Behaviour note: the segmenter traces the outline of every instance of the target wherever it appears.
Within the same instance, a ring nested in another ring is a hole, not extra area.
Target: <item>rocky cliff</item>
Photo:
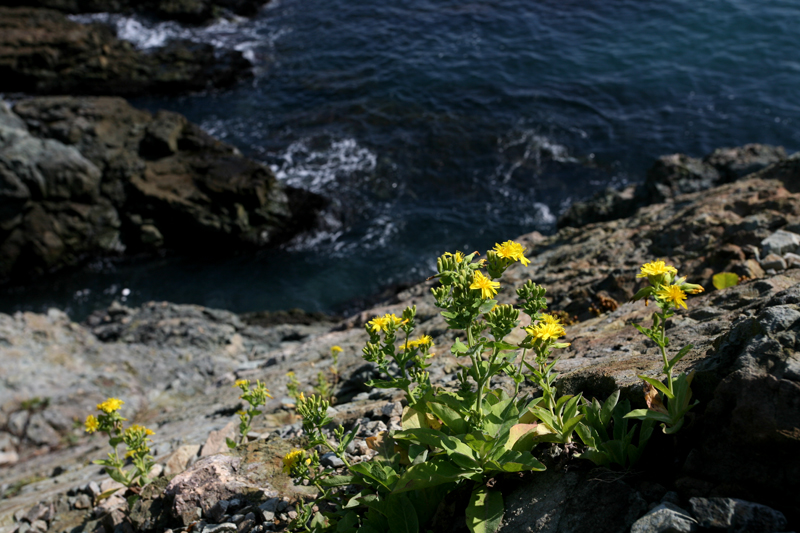
[[[134,108],[119,98],[49,97],[18,101],[13,111],[0,101],[0,278],[26,278],[74,264],[91,257],[156,251],[165,247],[207,254],[239,247],[256,247],[279,244],[294,234],[314,226],[317,212],[324,204],[322,197],[280,184],[268,167],[242,156],[235,148],[215,139],[177,113],[162,111],[154,115]]]
[[[396,299],[335,323],[255,325],[224,311],[154,302],[134,310],[116,305],[78,325],[61,313],[0,315],[0,406],[0,448],[4,465],[0,521],[3,533],[37,531],[263,531],[280,530],[293,515],[293,502],[303,494],[280,471],[278,458],[301,433],[296,417],[284,401],[288,371],[293,371],[306,390],[330,364],[329,347],[341,345],[339,403],[331,410],[338,422],[362,427],[348,454],[355,463],[372,457],[365,438],[398,425],[401,406],[394,391],[369,390],[364,384],[376,371],[359,357],[367,319],[417,304],[418,331],[433,336],[437,354],[430,370],[433,383],[451,385],[460,361],[448,351],[454,339],[434,307],[427,282],[399,293]],[[552,449],[547,456],[548,472],[497,479],[508,504],[502,531],[570,532],[679,531],[785,531],[800,527],[800,357],[800,232],[800,159],[790,156],[744,178],[704,191],[675,196],[639,209],[628,218],[563,229],[549,238],[533,233],[517,239],[529,248],[530,267],[514,266],[505,274],[498,300],[512,302],[515,288],[530,278],[547,287],[549,307],[579,319],[566,329],[570,346],[558,364],[561,390],[603,398],[619,387],[636,407],[644,407],[640,374],[658,376],[662,364],[656,347],[632,326],[649,321],[650,311],[643,302],[628,303],[637,287],[638,266],[659,257],[708,288],[667,324],[673,345],[694,344],[694,349],[679,364],[678,371],[694,371],[693,394],[701,402],[675,438],[656,433],[637,471],[626,474],[600,469]],[[97,502],[96,496],[110,485],[99,468],[85,462],[103,455],[104,439],[86,436],[77,425],[108,394],[123,398],[130,418],[153,427],[159,478],[129,514],[121,497]],[[224,437],[232,435],[240,400],[232,382],[242,378],[264,380],[276,397],[253,428],[258,441],[233,454],[222,454]],[[463,531],[456,502],[445,501],[436,531]],[[740,285],[717,291],[708,283],[713,272],[736,271],[743,277]],[[61,131],[52,119],[44,131]]]

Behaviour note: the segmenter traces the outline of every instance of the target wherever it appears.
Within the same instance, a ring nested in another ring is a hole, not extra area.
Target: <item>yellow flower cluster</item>
[[[544,314],[539,322],[535,325],[529,326],[524,329],[529,335],[535,339],[543,341],[554,340],[564,336],[566,334],[563,326],[557,318],[549,314]]]
[[[473,278],[473,282],[470,286],[470,289],[477,290],[481,290],[481,299],[489,299],[496,295],[499,287],[500,283],[491,280],[479,271],[476,271]]]
[[[495,244],[494,250],[499,257],[506,259],[521,262],[524,266],[528,266],[531,261],[524,256],[526,249],[520,244],[514,241],[509,240],[501,244]]]
[[[145,427],[138,424],[134,424],[126,429],[125,433],[131,434],[136,433],[143,433],[144,437],[145,436],[155,435],[155,432]]]
[[[423,335],[416,339],[408,341],[407,345],[409,349],[423,347],[431,348],[434,345],[432,338],[428,335]]]
[[[99,423],[97,419],[94,415],[88,415],[85,422],[85,431],[91,434],[98,430],[99,426]]]
[[[376,334],[382,330],[386,332],[391,324],[395,329],[405,322],[394,314],[388,314],[388,313],[381,317],[377,317],[368,322],[368,325]]]
[[[661,259],[653,262],[642,265],[640,274],[635,277],[639,278],[643,278],[651,276],[660,276],[666,274],[677,274],[677,270],[674,266],[667,265]]]
[[[336,355],[342,352],[343,352],[343,350],[340,346],[336,345],[335,345],[330,348],[330,350],[332,355]]]
[[[464,256],[465,257],[463,253],[459,251],[458,251],[454,254],[453,254],[449,252],[445,252],[444,255],[446,257],[453,257],[453,258],[456,263],[460,263],[464,260]]]
[[[687,296],[686,294],[679,285],[670,285],[668,286],[661,286],[660,290],[656,291],[656,296],[663,300],[674,304],[676,308],[680,306],[686,309],[688,309],[685,303]]]
[[[233,386],[234,387],[245,388],[249,388],[249,384],[250,384],[249,380],[245,379],[238,379],[240,380],[236,380]]]
[[[110,414],[120,409],[124,402],[124,401],[114,398],[108,398],[106,401],[99,404],[97,404],[97,409],[107,414]]]
[[[283,472],[290,475],[292,470],[296,464],[302,460],[305,454],[304,450],[295,448],[286,454],[283,458]]]

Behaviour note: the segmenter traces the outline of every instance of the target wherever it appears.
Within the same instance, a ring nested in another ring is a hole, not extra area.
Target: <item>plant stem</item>
[[[523,364],[526,356],[527,348],[523,348],[523,352],[518,368],[517,372],[517,376],[521,376]],[[515,391],[514,396],[515,400],[518,395],[521,381],[515,381]]]

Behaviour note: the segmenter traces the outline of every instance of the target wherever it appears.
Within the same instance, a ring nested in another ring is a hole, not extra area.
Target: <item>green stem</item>
[[[666,345],[666,326],[664,316],[662,313],[661,318],[661,341],[659,344],[664,363],[664,371],[666,372],[668,379],[668,383],[667,383],[670,393],[674,395],[673,386],[672,368],[669,364],[669,361],[667,356],[665,347]]]
[[[526,356],[527,348],[524,348],[517,372],[517,380],[521,376],[523,364]],[[515,389],[514,398],[518,397],[519,389],[522,381],[515,380]]]

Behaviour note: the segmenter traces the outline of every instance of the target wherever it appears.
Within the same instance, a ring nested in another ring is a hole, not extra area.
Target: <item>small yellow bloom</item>
[[[643,278],[651,276],[658,276],[670,273],[675,274],[677,273],[677,269],[670,265],[666,265],[664,261],[660,260],[644,264],[641,268],[641,273],[636,276],[638,278]]]
[[[558,339],[559,338],[565,336],[565,330],[559,323],[547,323],[543,321],[533,326],[529,326],[525,328],[526,333],[538,340],[545,341]]]
[[[296,398],[298,403],[307,401],[306,400],[306,399],[303,392],[300,392]]]
[[[561,325],[560,320],[556,317],[550,314],[543,314],[541,320],[546,324],[550,324]]]
[[[409,349],[416,348],[424,346],[429,348],[433,346],[433,342],[432,338],[428,335],[423,335],[414,340],[409,340],[407,344]]]
[[[509,240],[501,244],[495,244],[494,250],[499,257],[510,260],[521,262],[524,266],[528,266],[531,261],[524,256],[526,249],[520,244],[514,241]]]
[[[106,414],[110,414],[120,409],[124,402],[124,401],[114,398],[108,398],[106,401],[99,404],[97,404],[97,409],[102,411],[106,413]]]
[[[335,345],[330,348],[330,350],[332,355],[335,355],[340,353],[344,351],[343,350],[340,346],[336,345]]]
[[[681,307],[687,308],[685,301],[687,297],[686,294],[679,285],[671,285],[667,286],[662,286],[660,290],[656,291],[656,296],[663,300],[674,304],[676,308]]]
[[[499,282],[492,281],[481,273],[480,271],[476,271],[473,279],[473,283],[470,285],[470,289],[477,290],[481,290],[481,299],[489,299],[496,295],[500,284]]]
[[[292,469],[298,462],[302,460],[305,454],[305,451],[301,449],[294,449],[289,452],[283,457],[283,472],[287,474],[291,474]]]
[[[458,251],[454,254],[453,254],[449,252],[445,252],[444,255],[446,257],[453,257],[453,258],[456,263],[462,263],[465,257],[463,253],[459,251]]]
[[[367,323],[375,334],[376,333],[382,330],[387,331],[390,325],[396,328],[404,323],[405,321],[394,314],[388,314],[388,313],[382,317],[377,317]]]
[[[240,380],[236,380],[233,386],[233,387],[237,387],[241,388],[243,385],[245,388],[249,388],[249,384],[250,384],[249,380],[245,379],[238,379]]]
[[[98,421],[96,417],[92,415],[88,415],[85,422],[85,431],[91,434],[98,430],[99,426]]]

